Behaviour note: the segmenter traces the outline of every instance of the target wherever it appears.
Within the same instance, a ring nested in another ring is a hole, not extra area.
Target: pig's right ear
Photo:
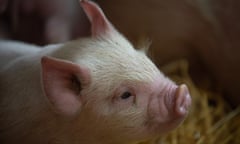
[[[105,15],[99,6],[95,3],[89,0],[80,0],[80,3],[87,16],[91,23],[92,35],[93,36],[97,36],[105,34],[110,34],[108,33],[116,32],[115,28],[112,25],[106,17]]]
[[[42,70],[42,81],[43,87],[45,94],[55,110],[59,113],[70,116],[81,110],[82,104],[82,97],[81,93],[82,87],[86,86],[90,81],[90,74],[89,70],[71,62],[54,58],[47,57],[43,57],[41,60]]]

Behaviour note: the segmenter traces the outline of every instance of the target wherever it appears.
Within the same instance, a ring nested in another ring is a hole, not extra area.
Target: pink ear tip
[[[79,0],[81,4],[87,4],[92,3],[90,0]]]

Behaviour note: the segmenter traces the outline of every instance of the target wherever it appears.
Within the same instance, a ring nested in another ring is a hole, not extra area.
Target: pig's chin
[[[161,123],[156,121],[152,122],[151,121],[148,125],[148,130],[150,135],[155,136],[165,134],[175,129],[176,128],[184,121],[185,117],[180,117],[182,118],[177,118],[170,120],[169,120],[165,122],[161,122]]]
[[[155,134],[157,135],[161,134],[165,134],[171,131],[176,128],[183,122],[187,115],[188,114],[185,114],[181,116],[176,116],[168,117],[167,119],[163,119],[160,113],[159,115],[153,118],[152,118],[149,120],[148,121],[146,126],[147,126],[149,133]],[[171,115],[170,113],[169,115]]]

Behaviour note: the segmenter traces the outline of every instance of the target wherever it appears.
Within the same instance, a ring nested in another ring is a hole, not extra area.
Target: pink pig
[[[191,103],[191,99],[187,87],[183,84],[178,86],[164,76],[143,52],[135,50],[131,44],[118,32],[115,29],[107,19],[101,9],[95,3],[86,0],[82,0],[81,4],[92,25],[92,37],[80,39],[62,44],[54,45],[50,45],[43,48],[36,46],[18,42],[6,41],[0,41],[0,96],[0,144],[54,144],[120,144],[133,143],[152,138],[160,134],[164,134],[177,127],[184,119],[187,115]]]

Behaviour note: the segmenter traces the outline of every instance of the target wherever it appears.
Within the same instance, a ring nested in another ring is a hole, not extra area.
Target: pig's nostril
[[[188,113],[188,110],[191,104],[191,99],[187,86],[184,84],[180,85],[177,89],[176,94],[176,105],[175,109],[178,114],[180,115],[184,115]]]

